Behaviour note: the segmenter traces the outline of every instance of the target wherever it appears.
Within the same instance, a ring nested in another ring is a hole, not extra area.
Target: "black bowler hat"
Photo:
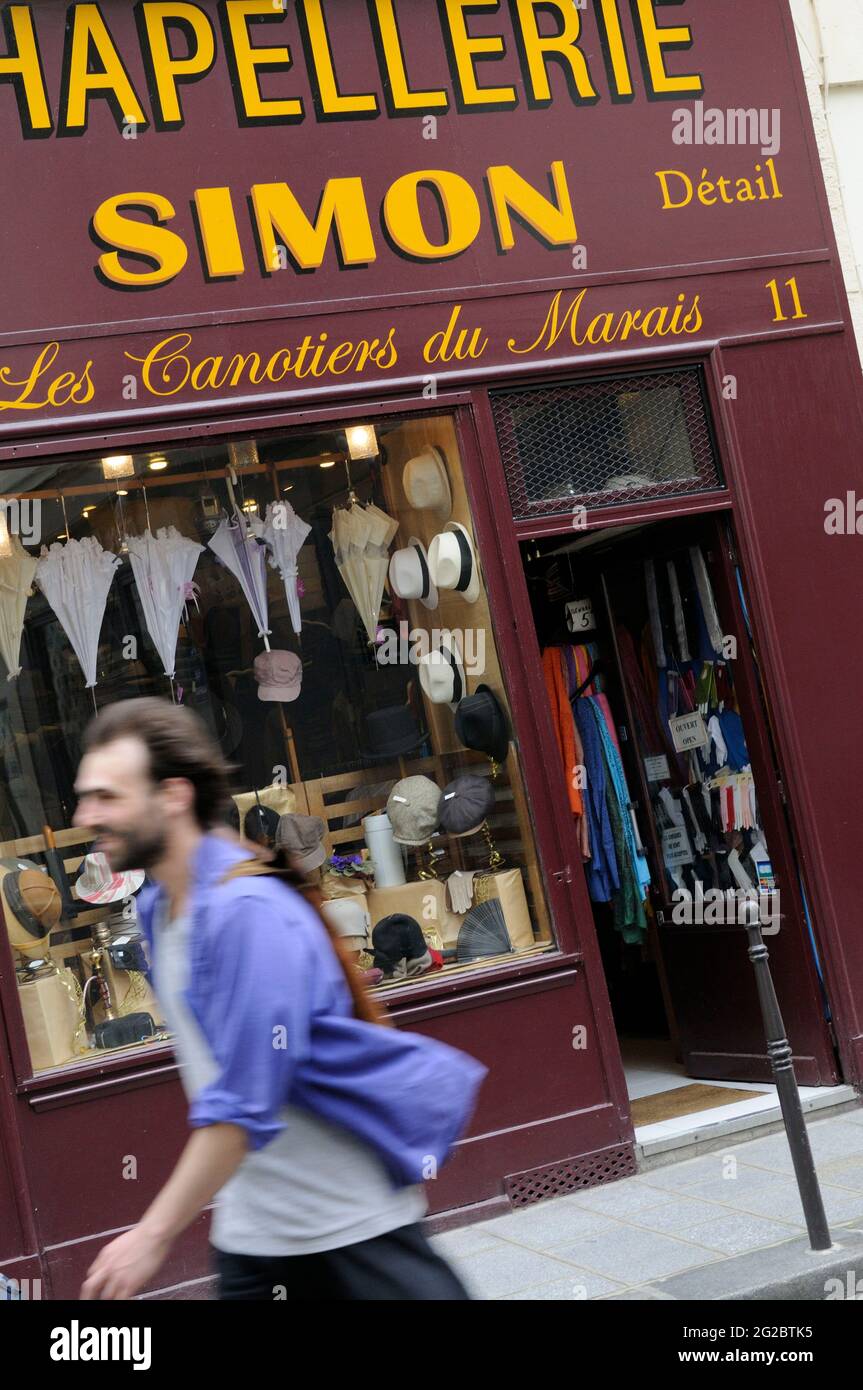
[[[368,745],[364,755],[374,759],[384,759],[414,751],[422,744],[427,736],[418,730],[412,713],[408,705],[398,705],[371,712],[366,719]]]
[[[507,758],[510,734],[509,722],[505,710],[491,688],[483,684],[478,686],[475,693],[460,700],[455,716],[455,731],[462,744],[469,749],[485,753],[499,763],[504,763]]]
[[[432,966],[432,959],[419,923],[407,914],[396,913],[381,919],[374,927],[372,937],[375,967],[383,970],[386,977],[422,974]]]

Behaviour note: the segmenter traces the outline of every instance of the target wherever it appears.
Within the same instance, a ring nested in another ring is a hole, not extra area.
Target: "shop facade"
[[[801,1084],[826,1087],[863,1080],[863,952],[857,927],[857,499],[861,407],[860,372],[790,19],[784,0],[725,4],[462,4],[228,4],[5,6],[1,91],[9,175],[26,194],[6,235],[0,377],[0,454],[10,555],[58,560],[77,548],[117,557],[102,601],[89,586],[80,629],[71,610],[91,571],[54,590],[39,571],[17,630],[21,673],[6,683],[1,858],[47,865],[52,834],[73,883],[89,846],[72,824],[74,767],[92,704],[153,693],[197,707],[235,763],[238,827],[257,806],[320,820],[333,896],[358,887],[338,857],[363,851],[365,816],[381,813],[404,780],[422,776],[445,792],[460,775],[490,780],[494,804],[481,833],[418,837],[402,859],[405,883],[360,883],[370,925],[396,911],[417,918],[432,949],[450,952],[442,969],[376,985],[397,1021],[477,1054],[491,1069],[470,1133],[428,1187],[431,1212],[455,1224],[636,1171],[634,1128],[621,1046],[620,1006],[589,875],[545,680],[540,648],[559,642],[568,604],[591,609],[638,834],[654,871],[644,949],[689,1076],[746,1083],[770,1079],[741,935],[673,923],[653,799],[619,641],[619,623],[646,617],[625,576],[697,548],[705,561],[746,739],[781,917],[769,949]],[[110,998],[153,1016],[156,1036],[131,1046],[94,1048],[95,1015],[58,1045],[50,1032],[58,1009],[85,994],[108,910],[72,895],[47,942],[45,975],[28,979],[26,926],[8,916],[0,945],[0,1271],[71,1298],[103,1236],[134,1221],[168,1174],[185,1136],[185,1106],[169,1041],[141,976],[101,957]],[[170,662],[153,637],[135,541],[166,527],[198,551]],[[306,528],[293,567],[260,566],[257,604],[209,543],[232,517],[253,528],[286,504]],[[478,876],[502,946],[457,954],[463,920],[445,880],[455,871]],[[484,686],[509,727],[505,758],[464,734],[456,706]],[[206,1275],[205,1219],[179,1243],[160,1288]],[[375,559],[354,567],[338,527],[371,507],[382,520]],[[281,698],[262,697],[259,658],[268,646],[293,658],[278,667]]]

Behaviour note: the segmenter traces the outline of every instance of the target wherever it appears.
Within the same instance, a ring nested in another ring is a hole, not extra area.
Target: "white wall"
[[[863,358],[863,0],[790,0],[838,244],[860,352]]]

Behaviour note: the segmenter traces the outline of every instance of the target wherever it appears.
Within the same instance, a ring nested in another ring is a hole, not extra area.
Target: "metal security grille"
[[[594,1186],[615,1181],[636,1173],[637,1167],[631,1147],[619,1146],[588,1154],[564,1163],[550,1165],[505,1177],[504,1187],[513,1207],[520,1207]]]
[[[711,432],[701,371],[689,368],[536,387],[507,389],[491,393],[491,401],[514,518],[521,521],[570,511],[578,504],[592,510],[631,501],[700,493],[724,486]]]

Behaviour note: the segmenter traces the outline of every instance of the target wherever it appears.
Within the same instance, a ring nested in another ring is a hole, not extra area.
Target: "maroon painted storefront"
[[[788,6],[781,0],[587,5],[335,4],[217,6],[207,3],[177,9],[168,55],[203,55],[182,85],[165,86],[142,50],[147,8],[103,4],[104,32],[92,18],[90,73],[115,50],[148,122],[132,122],[79,74],[76,117],[75,42],[62,5],[4,6],[7,52],[27,50],[29,12],[41,62],[0,86],[7,184],[21,191],[4,233],[0,395],[0,462],[6,467],[182,443],[439,412],[453,416],[558,951],[388,995],[396,1020],[479,1055],[491,1070],[471,1132],[429,1192],[433,1211],[468,1218],[553,1192],[562,1172],[580,1186],[634,1172],[634,1137],[618,1043],[546,699],[519,542],[573,532],[571,508],[516,521],[492,401],[502,387],[690,366],[701,371],[722,478],[713,490],[588,507],[587,529],[689,515],[726,514],[733,523],[793,834],[823,971],[838,1061],[810,1018],[814,976],[784,978],[777,938],[777,975],[801,1082],[863,1081],[863,947],[858,929],[858,692],[863,678],[852,598],[861,572],[856,535],[827,534],[824,504],[855,490],[862,425],[859,368]],[[51,1298],[75,1296],[82,1272],[104,1235],[134,1222],[168,1173],[184,1137],[185,1107],[170,1048],[32,1076],[6,939],[0,940],[0,1271],[45,1279]],[[371,243],[306,239],[278,270],[261,270],[252,187],[284,178],[311,219],[327,179],[361,179]],[[674,109],[780,110],[781,146],[676,143]],[[176,241],[113,261],[98,210],[112,197],[138,207],[136,220],[179,233],[188,257],[168,275]],[[160,1287],[198,1278],[207,1268],[203,1220],[178,1244]],[[315,375],[296,366],[304,334],[316,345],[379,343],[361,366],[349,350]],[[665,207],[660,170],[689,174],[693,193],[687,206]],[[102,271],[119,266],[166,275],[165,283],[121,287]],[[464,353],[434,354],[456,306]],[[410,173],[447,170],[410,210]],[[254,66],[236,36],[241,23],[253,46],[290,49]],[[559,30],[571,45],[545,66],[538,38]],[[236,353],[274,366],[267,374],[224,370]],[[546,201],[534,202],[498,169],[512,169]],[[120,1179],[126,1154],[138,1155],[138,1182]],[[299,272],[294,259],[321,255],[320,267]],[[179,92],[180,119],[170,120],[170,92]],[[403,67],[393,60],[393,33],[400,35]],[[572,1046],[580,1024],[591,1045]]]

